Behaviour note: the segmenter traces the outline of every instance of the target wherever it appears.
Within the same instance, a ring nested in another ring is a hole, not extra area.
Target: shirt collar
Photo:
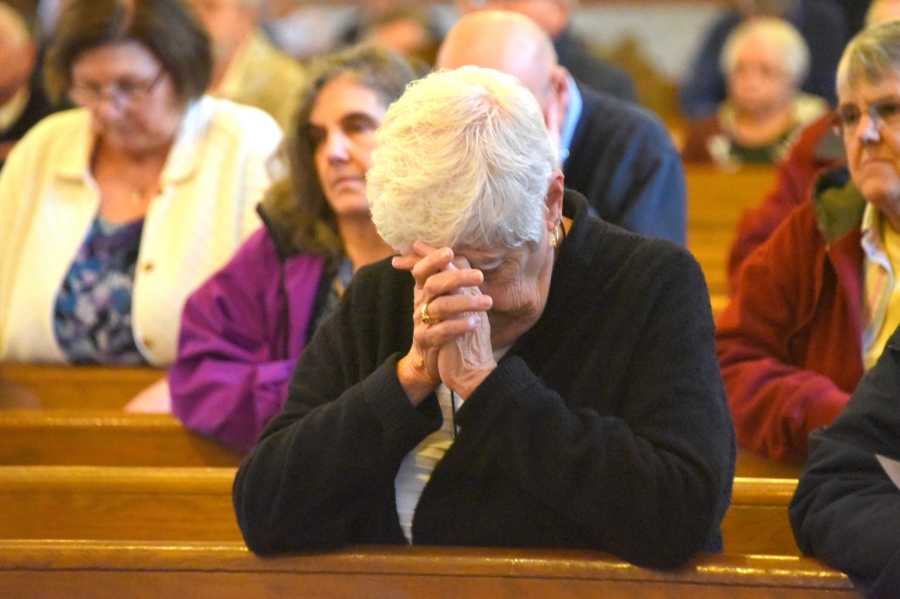
[[[863,215],[862,222],[860,227],[861,235],[861,245],[867,257],[872,260],[875,256],[881,256],[885,254],[885,248],[883,236],[883,214],[872,204],[867,202]]]
[[[569,86],[569,100],[567,108],[565,121],[560,136],[560,162],[564,165],[570,153],[570,146],[573,139],[576,127],[581,115],[583,107],[583,99],[576,83],[570,74],[566,74]]]

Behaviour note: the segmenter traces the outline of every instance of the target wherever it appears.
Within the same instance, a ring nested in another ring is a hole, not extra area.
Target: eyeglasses
[[[879,132],[883,126],[891,128],[900,126],[900,98],[890,98],[870,104],[866,109],[862,110],[856,105],[847,105],[839,107],[836,120],[836,125],[840,133],[846,135],[856,130],[864,112],[868,114],[870,120]]]
[[[69,95],[75,103],[83,107],[92,107],[97,105],[108,97],[111,103],[120,108],[145,101],[158,85],[165,73],[165,69],[160,67],[159,72],[151,80],[135,80],[123,79],[104,86],[92,83],[84,83],[74,84],[69,91]]]

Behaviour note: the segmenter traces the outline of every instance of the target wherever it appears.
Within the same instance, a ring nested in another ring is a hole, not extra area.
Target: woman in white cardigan
[[[13,150],[0,176],[0,361],[167,366],[174,358],[181,310],[187,296],[226,261],[259,223],[254,208],[271,181],[266,164],[282,139],[275,120],[259,110],[204,96],[211,70],[210,43],[199,22],[180,0],[76,0],[63,13],[55,42],[48,55],[47,74],[51,88],[67,92],[79,108],[54,115],[39,123]]]

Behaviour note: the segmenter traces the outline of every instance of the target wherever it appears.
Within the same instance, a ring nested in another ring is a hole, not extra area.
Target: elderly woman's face
[[[178,99],[170,76],[151,52],[138,42],[131,41],[91,49],[84,52],[73,62],[71,96],[76,103],[90,110],[93,130],[101,142],[118,151],[140,153],[168,147],[174,138],[181,121],[183,108]]]
[[[375,132],[383,120],[386,109],[377,93],[347,77],[341,76],[329,82],[319,91],[310,115],[309,135],[320,185],[329,204],[338,217],[368,216],[369,212],[365,176],[372,163],[371,157],[375,144]]]
[[[539,244],[528,243],[512,250],[503,246],[484,248],[457,247],[454,251],[457,258],[465,258],[471,267],[481,270],[485,281],[479,287],[482,293],[492,298],[494,306],[488,311],[492,346],[496,349],[507,347],[530,328],[538,320],[544,309],[549,291],[554,255],[549,233]]]
[[[735,63],[728,79],[729,96],[738,111],[750,113],[763,113],[783,108],[791,102],[796,93],[796,89],[780,55],[777,46],[755,37],[748,37],[739,45],[735,54]]]
[[[839,105],[838,110],[841,118],[843,135],[851,177],[863,196],[883,212],[894,222],[900,214],[900,73],[890,74],[877,84],[861,83],[854,90],[843,86],[838,89]]]

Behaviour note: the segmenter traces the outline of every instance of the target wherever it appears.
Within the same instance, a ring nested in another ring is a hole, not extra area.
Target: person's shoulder
[[[279,260],[273,243],[264,227],[260,227],[257,231],[251,234],[224,265],[202,286],[208,288],[212,286],[224,286],[249,292],[250,288],[256,288],[261,279],[276,278],[280,277]]]
[[[601,128],[611,130],[624,130],[636,133],[641,132],[654,136],[670,137],[667,129],[661,119],[652,111],[636,103],[624,100],[610,94],[593,90],[582,84],[578,84],[578,89],[582,96],[583,102],[583,109],[581,120],[595,128]]]
[[[260,139],[280,139],[283,135],[281,128],[271,115],[259,108],[238,103],[225,99],[202,96],[191,110],[196,110],[199,118],[208,122],[210,126],[224,133],[243,138],[250,136]]]
[[[26,169],[37,166],[38,169],[49,168],[61,169],[70,175],[74,175],[76,170],[83,168],[82,153],[89,153],[91,130],[90,116],[86,110],[81,108],[74,108],[48,115],[29,129],[13,148],[6,164],[11,165],[13,169],[28,165]]]
[[[699,268],[697,261],[686,248],[675,242],[630,231],[612,223],[585,214],[578,218],[578,229],[573,237],[576,259],[585,262],[580,267],[589,270],[612,267],[620,271],[635,270],[647,272],[663,272],[681,265],[687,268]]]
[[[90,125],[90,115],[84,108],[72,108],[47,115],[32,127],[20,143],[43,143],[50,142],[57,143],[63,139],[69,139],[73,136],[88,129]]]
[[[410,273],[395,269],[392,264],[392,257],[384,259],[362,267],[354,274],[350,287],[357,293],[381,295],[392,290],[403,288],[403,292],[406,293],[406,287],[413,280]]]
[[[262,263],[268,263],[274,266],[278,261],[275,244],[266,227],[260,227],[248,237],[235,253],[229,264],[235,264],[254,265]]]
[[[286,78],[294,79],[298,81],[305,81],[308,72],[301,62],[283,52],[268,40],[263,32],[258,30],[253,35],[250,42],[253,46],[254,52],[260,61],[264,61],[269,70],[279,78],[285,79]]]

